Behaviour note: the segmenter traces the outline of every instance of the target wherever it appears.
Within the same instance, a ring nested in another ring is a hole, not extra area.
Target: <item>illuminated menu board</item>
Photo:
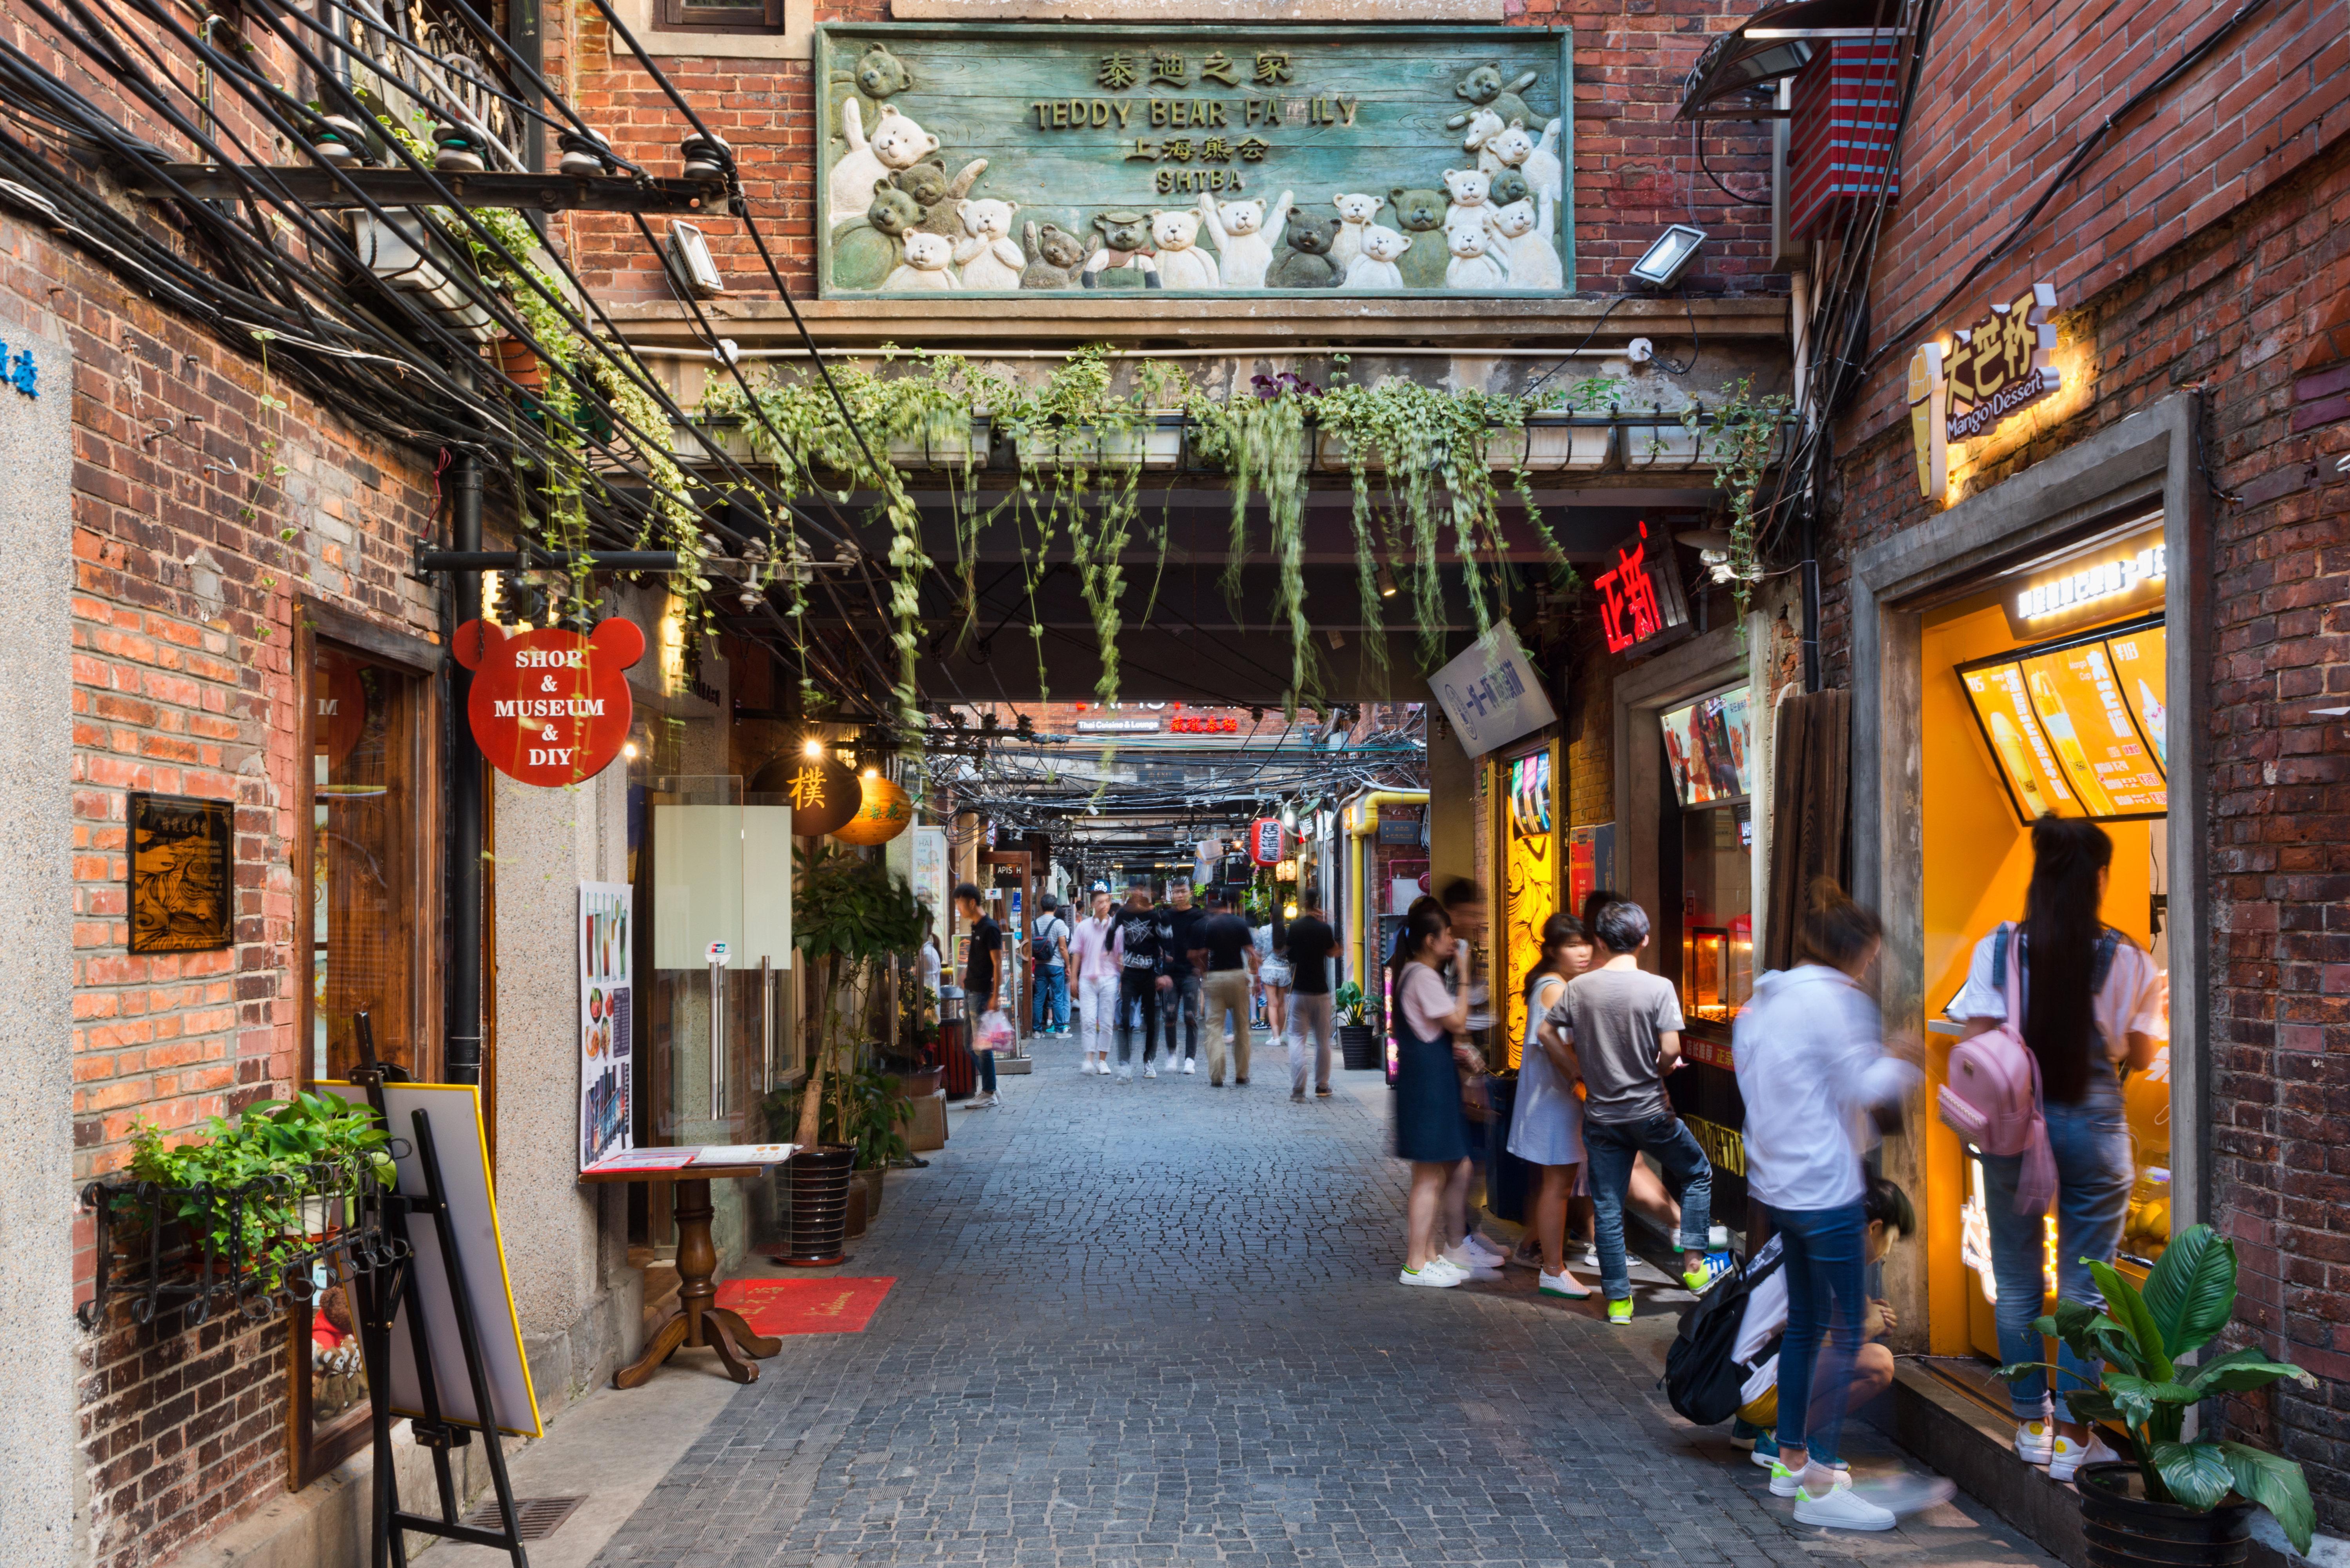
[[[2119,819],[2161,815],[2168,809],[2162,745],[2164,628],[2157,625],[2019,650],[1960,667],[1960,678],[2018,814],[2026,823],[2044,815]]]

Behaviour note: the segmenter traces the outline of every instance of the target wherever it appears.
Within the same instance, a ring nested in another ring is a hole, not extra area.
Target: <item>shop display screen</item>
[[[1547,835],[1552,831],[1552,786],[1550,753],[1548,748],[1513,760],[1508,765],[1509,801],[1513,826],[1519,836]]]
[[[2113,820],[2162,815],[2168,809],[2163,746],[2165,632],[2157,622],[2013,651],[1959,667],[1960,679],[2019,816],[2027,823],[2045,815]]]
[[[1665,712],[1661,719],[1666,753],[1679,805],[1684,808],[1748,795],[1752,787],[1752,749],[1747,686],[1739,686]]]

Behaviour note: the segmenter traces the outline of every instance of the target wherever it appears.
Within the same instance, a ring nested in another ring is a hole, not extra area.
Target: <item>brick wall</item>
[[[284,387],[32,230],[0,218],[0,283],[26,316],[61,315],[77,359],[71,396],[75,425],[72,778],[74,912],[74,1116],[78,1182],[120,1168],[140,1120],[172,1131],[288,1091],[295,1069],[295,815],[307,808],[290,650],[292,593],[309,592],[421,635],[435,626],[432,607],[400,566],[409,540],[432,520],[430,466],[348,435],[323,410],[286,398]],[[283,1331],[231,1325],[135,1327],[120,1309],[78,1345],[93,1560],[109,1566],[160,1562],[279,1492],[285,1468]],[[133,789],[234,801],[234,946],[223,952],[133,956],[127,951],[126,796]],[[95,1239],[86,1218],[78,1235],[77,1291],[88,1294]]]
[[[1693,221],[1711,233],[1711,242],[1684,286],[1694,293],[1768,289],[1768,209],[1731,202],[1698,171],[1688,125],[1673,121],[1682,79],[1713,34],[1733,28],[1752,8],[1719,0],[1642,0],[1638,5],[1596,0],[1508,0],[1509,21],[1524,26],[1572,26],[1575,39],[1574,189],[1577,278],[1586,291],[1618,292],[1626,269],[1669,222]],[[815,117],[807,62],[660,56],[660,66],[712,128],[733,142],[761,229],[795,295],[813,293]],[[674,171],[685,122],[623,48],[615,66],[606,26],[592,13],[580,26],[575,96],[583,114],[620,149],[660,171]],[[658,265],[628,221],[581,215],[566,223],[583,278],[619,297],[666,297]],[[1737,122],[1712,122],[1706,131],[1706,163],[1733,191],[1757,192],[1768,178],[1768,132]],[[749,298],[773,297],[762,262],[738,223],[714,219],[704,225],[729,286]],[[818,21],[885,21],[886,5],[818,6]]]
[[[2215,663],[2210,692],[2214,1220],[2235,1241],[2242,1263],[2240,1334],[2320,1375],[2321,1386],[2231,1407],[2230,1426],[2303,1463],[2326,1531],[2350,1532],[2350,1189],[2338,1153],[2350,1131],[2350,902],[2345,867],[2350,732],[2309,712],[2350,692],[2341,605],[2350,598],[2350,486],[2333,466],[2350,448],[2350,421],[2296,395],[2319,386],[2338,349],[2318,340],[2350,281],[2350,151],[2344,146],[2343,6],[2319,4],[2265,9],[2226,55],[2187,78],[2092,163],[2079,190],[2053,202],[2022,255],[1995,268],[1950,314],[1953,324],[2035,279],[2054,279],[2064,304],[2059,359],[2075,372],[2068,392],[1967,452],[1952,497],[1976,493],[2181,388],[2201,389],[2212,503]],[[2083,130],[2220,15],[2178,7],[2106,12],[2084,38],[2035,26],[2011,66],[1966,53],[2005,44],[1970,4],[1937,28],[1953,50],[1929,72],[1929,88],[1875,303],[1879,324],[1904,321],[2011,223]],[[1919,497],[1892,353],[1841,424],[1836,485],[1824,541],[1824,659],[1831,684],[1849,683],[1848,555],[1939,510]]]

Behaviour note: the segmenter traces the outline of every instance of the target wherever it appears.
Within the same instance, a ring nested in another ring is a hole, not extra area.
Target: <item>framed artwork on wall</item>
[[[231,859],[233,827],[233,802],[134,792],[128,796],[127,831],[130,862],[130,952],[158,953],[209,950],[228,948],[233,940]]]

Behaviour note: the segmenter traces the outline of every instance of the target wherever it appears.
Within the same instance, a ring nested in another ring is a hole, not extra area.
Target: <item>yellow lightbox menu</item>
[[[2167,790],[2160,750],[2147,737],[2162,732],[2158,716],[2163,711],[2162,628],[2158,625],[2021,649],[1961,667],[1958,672],[2020,816],[2027,823],[2047,814],[2112,820],[2159,815],[2167,813]]]

